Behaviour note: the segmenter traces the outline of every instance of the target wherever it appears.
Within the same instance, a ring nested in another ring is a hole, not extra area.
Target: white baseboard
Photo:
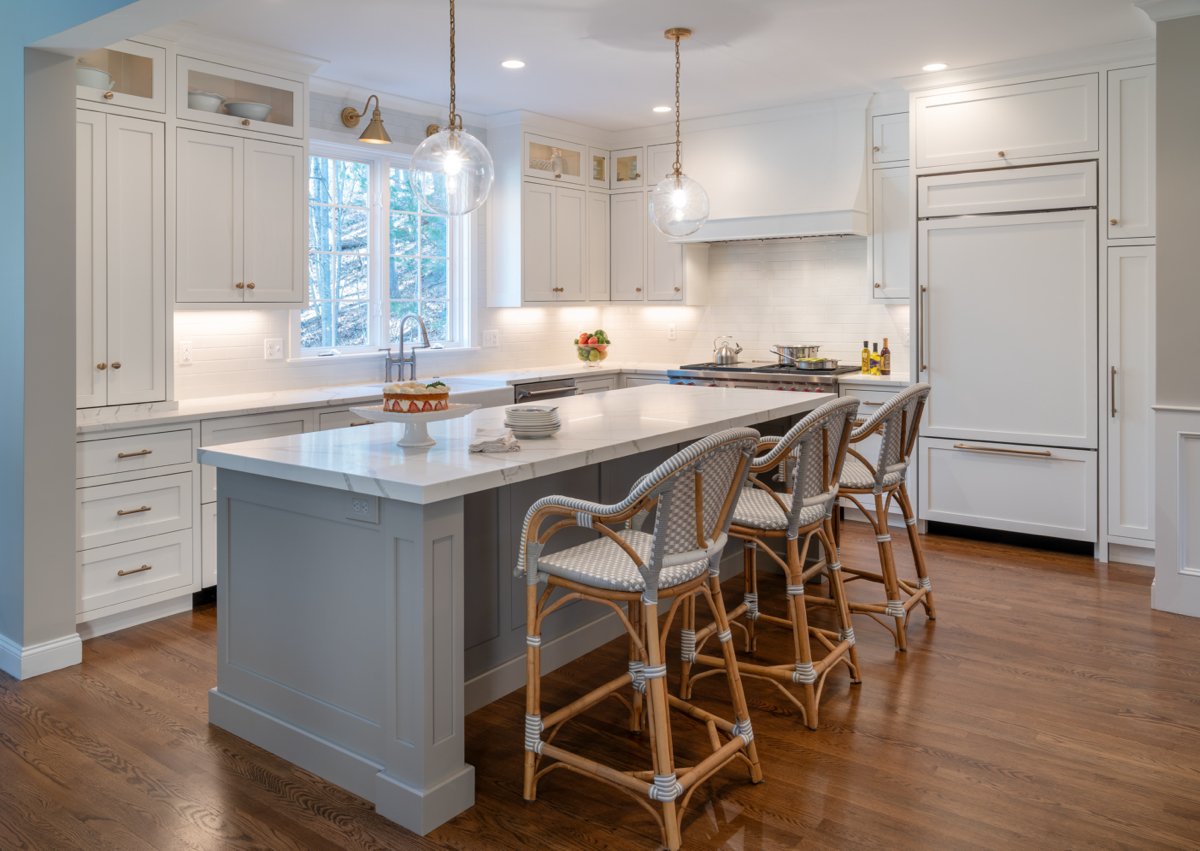
[[[0,634],[0,669],[17,679],[25,679],[78,664],[82,661],[82,640],[76,632],[72,634],[38,644],[23,646]]]
[[[192,596],[189,591],[186,595],[106,616],[79,622],[77,628],[81,637],[85,640],[190,610],[192,606]]]
[[[1130,545],[1116,542],[1110,540],[1108,550],[1108,561],[1129,564],[1146,567],[1155,568],[1155,550],[1153,545],[1145,546]]]

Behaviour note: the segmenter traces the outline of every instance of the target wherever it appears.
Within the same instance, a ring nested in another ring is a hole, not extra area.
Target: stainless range
[[[858,366],[840,366],[834,369],[818,370],[808,370],[789,365],[783,365],[767,362],[750,362],[730,365],[719,365],[715,363],[704,363],[684,365],[667,373],[671,384],[780,390],[786,391],[838,393],[837,375],[860,372]]]

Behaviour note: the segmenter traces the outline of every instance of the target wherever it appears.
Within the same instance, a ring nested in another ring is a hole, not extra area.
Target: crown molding
[[[1144,12],[1152,21],[1159,22],[1200,15],[1200,0],[1134,0],[1134,4]]]
[[[312,77],[309,81],[309,94],[318,94],[346,99],[349,104],[364,103],[372,93],[381,99],[381,109],[397,111],[419,116],[428,116],[433,123],[442,124],[447,120],[448,107],[446,103],[437,104],[421,101],[382,89],[370,88],[357,84],[320,77]],[[480,127],[487,126],[488,118],[480,114],[459,110],[465,124]]]
[[[194,52],[202,53],[202,58],[220,59],[235,67],[256,69],[262,67],[301,74],[308,76],[330,60],[250,42],[239,42],[224,38],[217,38],[201,33],[192,23],[180,22],[170,26],[162,27],[151,31],[147,35],[173,42],[178,52],[188,55]]]

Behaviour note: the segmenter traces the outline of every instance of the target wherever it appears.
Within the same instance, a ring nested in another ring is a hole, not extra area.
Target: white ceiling
[[[683,45],[683,116],[693,118],[787,104],[815,97],[879,90],[897,78],[920,73],[921,65],[938,60],[956,69],[1146,38],[1154,35],[1153,23],[1127,0],[457,0],[457,85],[460,110],[486,115],[522,108],[614,131],[672,120],[652,113],[651,107],[673,101],[673,47],[661,34],[669,26],[691,26],[696,34]],[[189,19],[202,34],[266,45],[326,60],[317,76],[437,104],[448,100],[448,0],[230,0]],[[517,72],[499,68],[501,59],[521,57],[528,66]]]

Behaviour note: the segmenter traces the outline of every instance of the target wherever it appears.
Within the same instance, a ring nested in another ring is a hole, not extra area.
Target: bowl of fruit
[[[581,332],[573,341],[579,360],[589,364],[596,364],[607,357],[607,350],[611,341],[603,330]]]

